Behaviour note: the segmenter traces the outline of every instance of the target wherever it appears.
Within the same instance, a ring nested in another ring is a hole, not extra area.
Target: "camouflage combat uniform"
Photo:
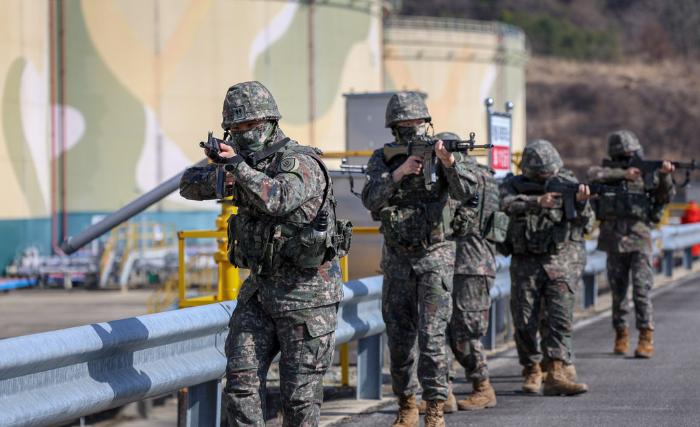
[[[453,224],[456,246],[456,256],[452,296],[453,310],[448,330],[451,349],[459,363],[463,366],[468,380],[484,380],[489,378],[486,359],[481,339],[487,332],[489,321],[489,309],[491,304],[490,291],[495,279],[496,265],[494,244],[486,238],[484,232],[491,214],[499,208],[498,187],[494,179],[490,168],[478,164],[473,158],[469,158],[479,182],[477,197],[458,206]]]
[[[608,197],[602,196],[597,203],[597,216],[601,221],[598,242],[598,249],[607,252],[607,275],[613,298],[613,327],[617,330],[628,327],[625,318],[628,313],[629,300],[627,296],[631,277],[637,329],[654,329],[652,305],[649,293],[653,285],[653,272],[651,264],[652,245],[651,230],[654,222],[658,222],[663,209],[663,205],[669,202],[675,192],[671,175],[656,172],[654,178],[654,187],[646,190],[642,177],[634,181],[625,180],[626,169],[594,166],[589,169],[588,176],[591,181],[624,188],[625,192]],[[633,137],[636,144],[632,151],[641,149],[633,134],[626,131],[618,131],[625,144],[625,138]],[[611,147],[612,155],[616,155],[615,148]]]
[[[511,309],[515,330],[515,340],[521,365],[526,367],[541,363],[542,357],[537,340],[538,327],[542,304],[546,305],[548,332],[542,338],[541,347],[549,359],[569,363],[572,345],[573,312],[576,289],[585,265],[585,252],[584,233],[589,231],[593,221],[593,210],[588,202],[576,202],[577,219],[573,220],[566,219],[561,205],[552,209],[541,208],[537,200],[539,196],[519,194],[517,187],[519,182],[529,181],[524,175],[518,175],[507,178],[501,186],[501,207],[511,218],[507,243],[512,253],[510,270],[511,278]],[[559,163],[557,177],[563,181],[577,183],[575,176],[569,171],[561,168],[561,161],[553,147],[546,141],[539,140],[529,144],[531,150],[545,157],[543,161],[547,163],[548,150],[541,149],[545,142],[554,152]]]
[[[286,137],[277,127],[265,147],[278,147],[270,155],[255,163],[239,155],[229,160],[226,170],[233,175],[234,185],[229,191],[239,212],[229,218],[229,258],[240,266],[250,268],[252,272],[240,289],[237,306],[231,318],[225,348],[227,360],[225,396],[225,405],[230,426],[264,426],[266,378],[269,366],[279,352],[280,386],[285,426],[318,426],[323,395],[322,378],[333,359],[337,306],[342,297],[341,273],[336,257],[315,268],[301,268],[294,258],[294,248],[287,248],[294,236],[301,232],[299,227],[313,222],[324,203],[324,189],[331,184],[312,148],[300,146]],[[214,199],[215,165],[188,168],[181,180],[180,191],[183,197],[195,200]],[[237,84],[245,90],[250,90],[250,83]],[[228,90],[227,101],[231,102],[231,93],[235,86]],[[266,94],[252,90],[254,97]],[[226,123],[227,103],[223,116]]]
[[[451,295],[455,250],[454,242],[448,240],[451,216],[448,204],[448,195],[458,200],[464,200],[474,195],[477,179],[463,162],[455,162],[454,166],[445,169],[438,160],[438,178],[432,189],[427,190],[422,175],[405,176],[399,183],[394,183],[391,173],[406,160],[406,156],[399,156],[389,163],[385,162],[382,148],[371,155],[367,169],[367,181],[362,193],[363,203],[375,220],[381,220],[381,230],[385,239],[381,263],[384,276],[382,302],[382,312],[387,330],[391,364],[392,390],[398,397],[414,396],[418,389],[414,374],[417,365],[417,375],[423,390],[423,399],[427,401],[445,401],[448,393],[447,376],[446,339],[445,332],[451,313]],[[387,117],[396,116],[392,110],[393,101],[403,102],[415,93],[406,92],[395,95],[387,109]],[[420,100],[422,118],[429,117],[425,106]],[[387,118],[387,128],[393,124]],[[416,339],[418,343],[418,355],[416,355]]]

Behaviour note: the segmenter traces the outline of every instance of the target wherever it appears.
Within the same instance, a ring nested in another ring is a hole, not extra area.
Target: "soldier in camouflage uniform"
[[[499,210],[499,190],[491,168],[480,164],[472,156],[466,159],[478,180],[478,192],[470,199],[458,205],[452,226],[456,245],[456,254],[452,296],[453,310],[448,329],[448,338],[453,354],[465,370],[466,378],[473,383],[472,395],[455,403],[462,410],[475,410],[494,407],[496,403],[495,391],[490,383],[486,359],[481,339],[487,332],[489,320],[490,290],[495,280],[496,266],[494,241],[500,240],[498,230],[505,231],[508,218]],[[445,140],[460,140],[459,136],[448,132],[437,134],[438,138]]]
[[[391,364],[392,389],[399,398],[399,412],[393,426],[417,426],[419,419],[415,396],[418,387],[413,374],[417,364],[417,375],[423,390],[423,397],[427,402],[425,426],[444,426],[443,406],[448,394],[448,378],[445,331],[451,314],[451,292],[455,249],[454,242],[449,241],[451,215],[447,196],[464,201],[476,192],[477,179],[463,162],[456,160],[462,156],[449,153],[439,141],[435,150],[438,158],[438,179],[431,189],[427,188],[421,175],[422,159],[416,156],[398,156],[386,163],[382,149],[375,150],[368,163],[367,181],[362,193],[363,204],[380,223],[385,242],[381,263],[384,274],[382,305],[382,314],[386,324]],[[418,135],[425,134],[431,118],[421,95],[415,92],[398,92],[391,97],[386,109],[386,127],[391,128],[396,144],[406,144]]]
[[[238,207],[238,213],[229,217],[229,259],[237,266],[250,269],[250,275],[241,288],[237,306],[231,318],[225,349],[227,359],[225,395],[225,406],[230,426],[264,426],[266,376],[273,359],[280,352],[280,387],[285,426],[318,426],[323,395],[322,377],[331,363],[334,350],[337,306],[342,297],[341,273],[335,253],[327,250],[325,235],[337,233],[330,178],[315,149],[302,146],[286,137],[278,125],[280,115],[271,93],[260,82],[243,82],[230,87],[224,101],[222,126],[227,136],[227,144],[220,144],[221,154],[206,153],[215,161],[224,165],[234,184],[226,190]],[[189,168],[181,179],[180,194],[187,199],[202,200],[215,198],[216,164]]]
[[[653,176],[653,188],[646,188],[639,169],[622,167],[634,155],[641,156],[642,148],[636,136],[628,130],[620,130],[610,134],[608,138],[608,152],[613,162],[619,162],[621,167],[590,167],[588,175],[591,181],[617,186],[623,191],[619,193],[602,195],[597,202],[597,217],[601,222],[597,248],[607,252],[607,274],[613,297],[613,326],[616,332],[614,350],[615,354],[626,354],[629,348],[629,334],[625,317],[628,313],[629,301],[627,297],[631,277],[637,328],[640,332],[638,346],[635,352],[636,357],[648,358],[653,355],[653,331],[654,327],[651,301],[649,294],[653,284],[653,273],[651,265],[651,227],[660,220],[664,205],[670,201],[675,191],[671,174],[675,168],[667,160]]]
[[[541,347],[551,361],[544,389],[545,395],[571,395],[587,392],[586,384],[577,384],[566,377],[564,366],[571,355],[573,316],[575,290],[585,265],[584,233],[589,231],[594,218],[592,209],[588,201],[591,193],[586,185],[579,185],[575,206],[577,215],[573,220],[565,217],[560,193],[548,193],[536,195],[523,194],[522,188],[530,182],[544,184],[548,179],[571,183],[578,183],[574,175],[564,168],[557,150],[547,141],[535,140],[525,147],[522,158],[523,175],[512,176],[506,179],[501,187],[501,207],[511,218],[505,247],[512,255],[510,270],[512,287],[511,296],[511,311],[515,329],[515,339],[524,379],[523,392],[538,393],[543,380],[540,365],[542,356],[538,347],[537,336],[541,306],[545,303],[548,328],[548,334],[543,334]]]

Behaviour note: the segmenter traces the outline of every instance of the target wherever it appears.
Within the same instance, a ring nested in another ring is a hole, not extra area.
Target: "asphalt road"
[[[579,378],[589,386],[590,392],[576,397],[549,397],[524,395],[520,390],[521,383],[520,368],[512,351],[492,359],[491,375],[499,400],[496,408],[473,412],[462,412],[446,415],[446,424],[456,426],[616,426],[700,426],[700,279],[696,278],[665,290],[654,297],[656,324],[655,338],[656,354],[651,360],[636,359],[630,356],[616,356],[612,354],[613,334],[609,315],[577,329],[574,335],[574,345]],[[390,426],[397,408],[394,404],[372,414],[358,415],[340,426]],[[471,387],[462,379],[455,387],[458,400],[470,391]],[[636,345],[637,333],[630,318],[632,327],[632,350]]]

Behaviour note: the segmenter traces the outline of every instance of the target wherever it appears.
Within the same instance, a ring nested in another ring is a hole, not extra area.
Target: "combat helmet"
[[[525,146],[522,155],[521,168],[525,176],[531,179],[535,179],[544,174],[555,174],[563,167],[563,163],[557,150],[548,140],[538,139],[532,141]]]
[[[390,99],[387,105],[385,120],[385,128],[391,128],[398,122],[410,120],[423,119],[430,123],[431,117],[429,113],[422,94],[412,91],[396,92]]]
[[[230,87],[227,92],[224,100],[222,116],[223,116],[222,127],[225,131],[233,125],[249,121],[262,119],[278,121],[281,117],[276,103],[271,93],[264,85],[257,81],[249,81],[236,84]]]
[[[628,130],[623,129],[611,133],[608,137],[608,153],[611,158],[629,156],[642,150],[642,147],[638,139],[634,133]]]

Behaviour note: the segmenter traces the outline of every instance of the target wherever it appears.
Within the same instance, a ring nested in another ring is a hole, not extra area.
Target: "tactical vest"
[[[641,179],[631,182],[624,179],[615,182],[606,184],[612,187],[618,187],[621,191],[610,192],[602,194],[595,200],[594,207],[597,219],[602,220],[628,219],[649,222],[658,223],[661,219],[663,212],[663,204],[656,203],[651,193],[645,189]]]
[[[438,186],[430,190],[426,190],[423,175],[413,175],[403,178],[397,190],[389,200],[386,207],[380,210],[377,219],[381,221],[380,231],[384,236],[387,246],[411,249],[426,248],[434,244],[445,241],[452,234],[450,225],[453,217],[453,210],[448,203],[448,193],[444,180],[438,180]],[[397,156],[388,163],[389,170],[393,172],[406,160],[407,156]]]
[[[476,173],[479,183],[480,192],[470,200],[461,204],[456,210],[452,224],[453,234],[459,238],[470,234],[476,234],[494,243],[504,242],[506,236],[509,220],[505,213],[499,210],[500,201],[498,184],[493,176],[492,168],[473,162],[477,166]]]
[[[228,242],[228,256],[231,263],[237,267],[246,268],[257,274],[264,275],[276,272],[282,265],[286,264],[301,268],[316,268],[336,257],[345,256],[349,250],[352,232],[352,224],[346,220],[336,220],[336,200],[333,193],[331,181],[327,168],[319,156],[319,152],[314,148],[290,143],[281,148],[262,172],[272,178],[282,172],[281,164],[291,154],[302,154],[313,158],[319,165],[324,174],[326,183],[322,202],[314,219],[308,221],[300,207],[283,217],[272,216],[260,210],[246,200],[246,193],[234,189],[234,202],[238,207],[238,213],[229,217]]]
[[[530,211],[512,216],[509,226],[507,239],[512,253],[517,255],[528,254],[543,254],[550,253],[559,249],[568,241],[582,241],[584,236],[584,230],[582,225],[573,223],[565,218],[563,207],[555,208],[542,208],[537,211]],[[577,182],[573,177],[561,176],[560,173],[559,178],[572,182]],[[520,175],[510,178],[514,180],[528,180],[524,176]]]

